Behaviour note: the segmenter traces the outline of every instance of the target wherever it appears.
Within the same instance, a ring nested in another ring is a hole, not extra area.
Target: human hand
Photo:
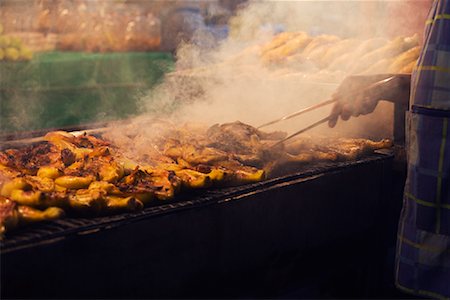
[[[409,97],[409,91],[410,75],[389,75],[383,74],[381,75],[359,75],[346,77],[331,98],[337,100],[330,114],[329,126],[334,128],[339,117],[343,120],[347,120],[351,117],[368,114],[374,111],[377,105],[380,100],[386,100],[394,102],[399,98],[406,98],[406,102]]]

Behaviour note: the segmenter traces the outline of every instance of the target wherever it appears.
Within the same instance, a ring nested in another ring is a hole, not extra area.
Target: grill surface
[[[376,280],[361,275],[368,268],[382,268],[383,240],[387,226],[387,212],[391,211],[392,202],[388,194],[391,190],[392,155],[373,154],[356,161],[311,166],[298,173],[238,187],[200,191],[179,197],[173,203],[147,208],[139,213],[87,219],[66,219],[28,227],[12,233],[2,242],[1,261],[1,298],[90,298],[267,298],[277,298],[280,290],[290,284],[285,280],[296,277],[301,283],[310,282],[313,274],[317,280],[327,279],[328,283],[354,292],[353,298],[366,298],[354,288],[370,283],[377,290]],[[371,257],[366,263],[361,264],[364,256]],[[349,278],[341,276],[346,269]]]
[[[287,184],[295,180],[309,177],[325,173],[340,172],[350,168],[383,160],[392,157],[384,154],[374,154],[355,161],[332,163],[320,163],[305,167],[301,172],[271,179],[256,183],[236,187],[220,188],[191,192],[177,196],[173,202],[168,204],[163,204],[163,202],[156,202],[157,206],[149,207],[138,213],[126,213],[109,216],[89,218],[67,218],[28,226],[9,233],[1,244],[1,252],[5,253],[42,244],[54,243],[71,235],[83,235],[109,229],[126,224],[134,222],[157,215],[177,212],[178,211],[225,201],[230,201],[245,195],[280,184]]]

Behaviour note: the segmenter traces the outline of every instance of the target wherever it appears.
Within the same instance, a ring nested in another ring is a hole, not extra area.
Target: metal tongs
[[[271,125],[303,114],[307,112],[310,112],[324,106],[337,102],[337,98],[333,97],[326,100],[308,107],[302,109],[298,111],[275,120],[269,122],[259,126],[257,129]],[[271,147],[275,147],[296,136],[316,127],[319,125],[329,121],[334,115],[330,115],[292,134],[272,145]],[[367,90],[373,89],[394,79],[396,76],[390,76],[390,77],[376,82],[370,85],[364,89],[355,91],[349,94],[349,96],[361,93]]]

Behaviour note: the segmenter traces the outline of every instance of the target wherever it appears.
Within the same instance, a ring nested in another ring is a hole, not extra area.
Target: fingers
[[[377,100],[370,97],[364,97],[362,101],[361,102],[361,106],[360,111],[362,115],[368,114],[374,111],[378,103],[378,101]]]
[[[330,114],[330,119],[328,123],[329,127],[335,127],[340,116],[342,120],[346,121],[350,119],[350,117],[357,117],[361,115],[365,115],[370,113],[374,111],[378,103],[377,99],[369,95],[359,95],[353,99],[353,101],[344,102],[339,100],[334,106]]]
[[[349,104],[351,103],[347,103],[342,106],[341,117],[342,120],[346,121],[352,116],[354,109],[353,105]]]
[[[336,124],[339,116],[340,116],[342,108],[341,104],[339,102],[334,105],[330,114],[330,119],[328,122],[329,127],[333,128]]]

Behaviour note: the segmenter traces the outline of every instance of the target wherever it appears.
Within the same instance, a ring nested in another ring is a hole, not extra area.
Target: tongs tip
[[[329,104],[336,102],[337,100],[333,98],[331,98],[314,105],[304,108],[298,111],[275,120],[265,123],[256,128],[258,129],[277,123],[282,121],[287,120],[300,115],[314,110]]]

